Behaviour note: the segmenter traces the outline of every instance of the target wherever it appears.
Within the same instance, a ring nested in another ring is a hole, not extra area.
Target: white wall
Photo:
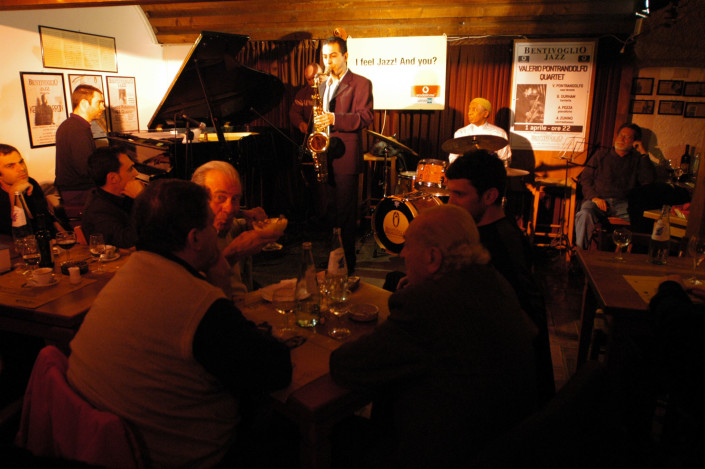
[[[18,148],[27,161],[30,175],[41,183],[52,182],[54,178],[55,156],[55,146],[31,149],[25,113],[19,72],[43,72],[63,74],[67,94],[69,90],[68,74],[87,74],[103,76],[103,85],[105,89],[105,76],[127,76],[136,78],[138,111],[141,130],[146,128],[148,123],[190,48],[190,45],[164,46],[158,44],[142,10],[136,6],[85,8],[21,11],[0,12],[0,126],[0,142],[12,145]],[[38,31],[39,25],[116,38],[118,73],[44,68],[42,63],[40,37]],[[67,96],[67,106],[70,111],[70,96]]]

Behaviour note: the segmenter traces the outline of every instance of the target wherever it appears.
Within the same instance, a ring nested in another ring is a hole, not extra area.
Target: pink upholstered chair
[[[144,467],[134,436],[125,423],[118,417],[111,413],[97,410],[73,390],[68,383],[66,377],[68,358],[55,346],[47,346],[41,350],[34,365],[24,399],[19,431],[15,441],[16,445],[28,449],[36,456],[63,458],[113,468],[137,469]]]

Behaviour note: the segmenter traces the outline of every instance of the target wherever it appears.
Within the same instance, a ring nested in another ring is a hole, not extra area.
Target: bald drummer
[[[469,125],[461,128],[455,132],[454,138],[476,135],[492,135],[501,137],[508,141],[507,133],[501,128],[486,122],[492,110],[492,104],[486,99],[477,97],[473,99],[468,106],[468,117]],[[511,151],[508,144],[496,152],[499,157],[504,163],[505,167],[509,166],[511,158]],[[449,164],[461,155],[451,153],[449,156]]]

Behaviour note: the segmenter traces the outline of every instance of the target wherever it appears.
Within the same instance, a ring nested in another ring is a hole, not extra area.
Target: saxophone
[[[313,132],[307,137],[307,149],[311,150],[317,182],[326,182],[328,177],[327,162],[327,150],[329,146],[330,140],[325,126],[316,126],[314,122],[314,127]],[[313,101],[313,117],[324,114],[322,99],[319,92],[320,81],[321,77],[327,77],[326,73],[317,75],[315,79],[314,94],[312,95]]]

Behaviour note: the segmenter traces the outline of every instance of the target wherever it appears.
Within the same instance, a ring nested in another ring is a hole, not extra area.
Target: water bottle
[[[297,325],[301,327],[311,328],[316,326],[320,320],[320,293],[316,276],[316,270],[310,242],[304,242],[303,247],[301,267],[297,281],[295,295],[296,303],[295,316]]]
[[[347,288],[348,272],[342,240],[341,233],[341,228],[337,227],[333,229],[333,233],[326,277],[326,284],[330,303],[335,303],[344,302],[347,298]]]
[[[668,205],[663,205],[660,217],[655,221],[649,245],[649,261],[655,264],[663,265],[666,264],[669,253],[670,243],[670,225],[669,216],[671,207]]]
[[[12,235],[15,242],[16,243],[23,238],[33,233],[30,220],[32,219],[32,215],[29,209],[22,193],[17,190],[14,194],[14,201],[11,214],[12,226]]]

